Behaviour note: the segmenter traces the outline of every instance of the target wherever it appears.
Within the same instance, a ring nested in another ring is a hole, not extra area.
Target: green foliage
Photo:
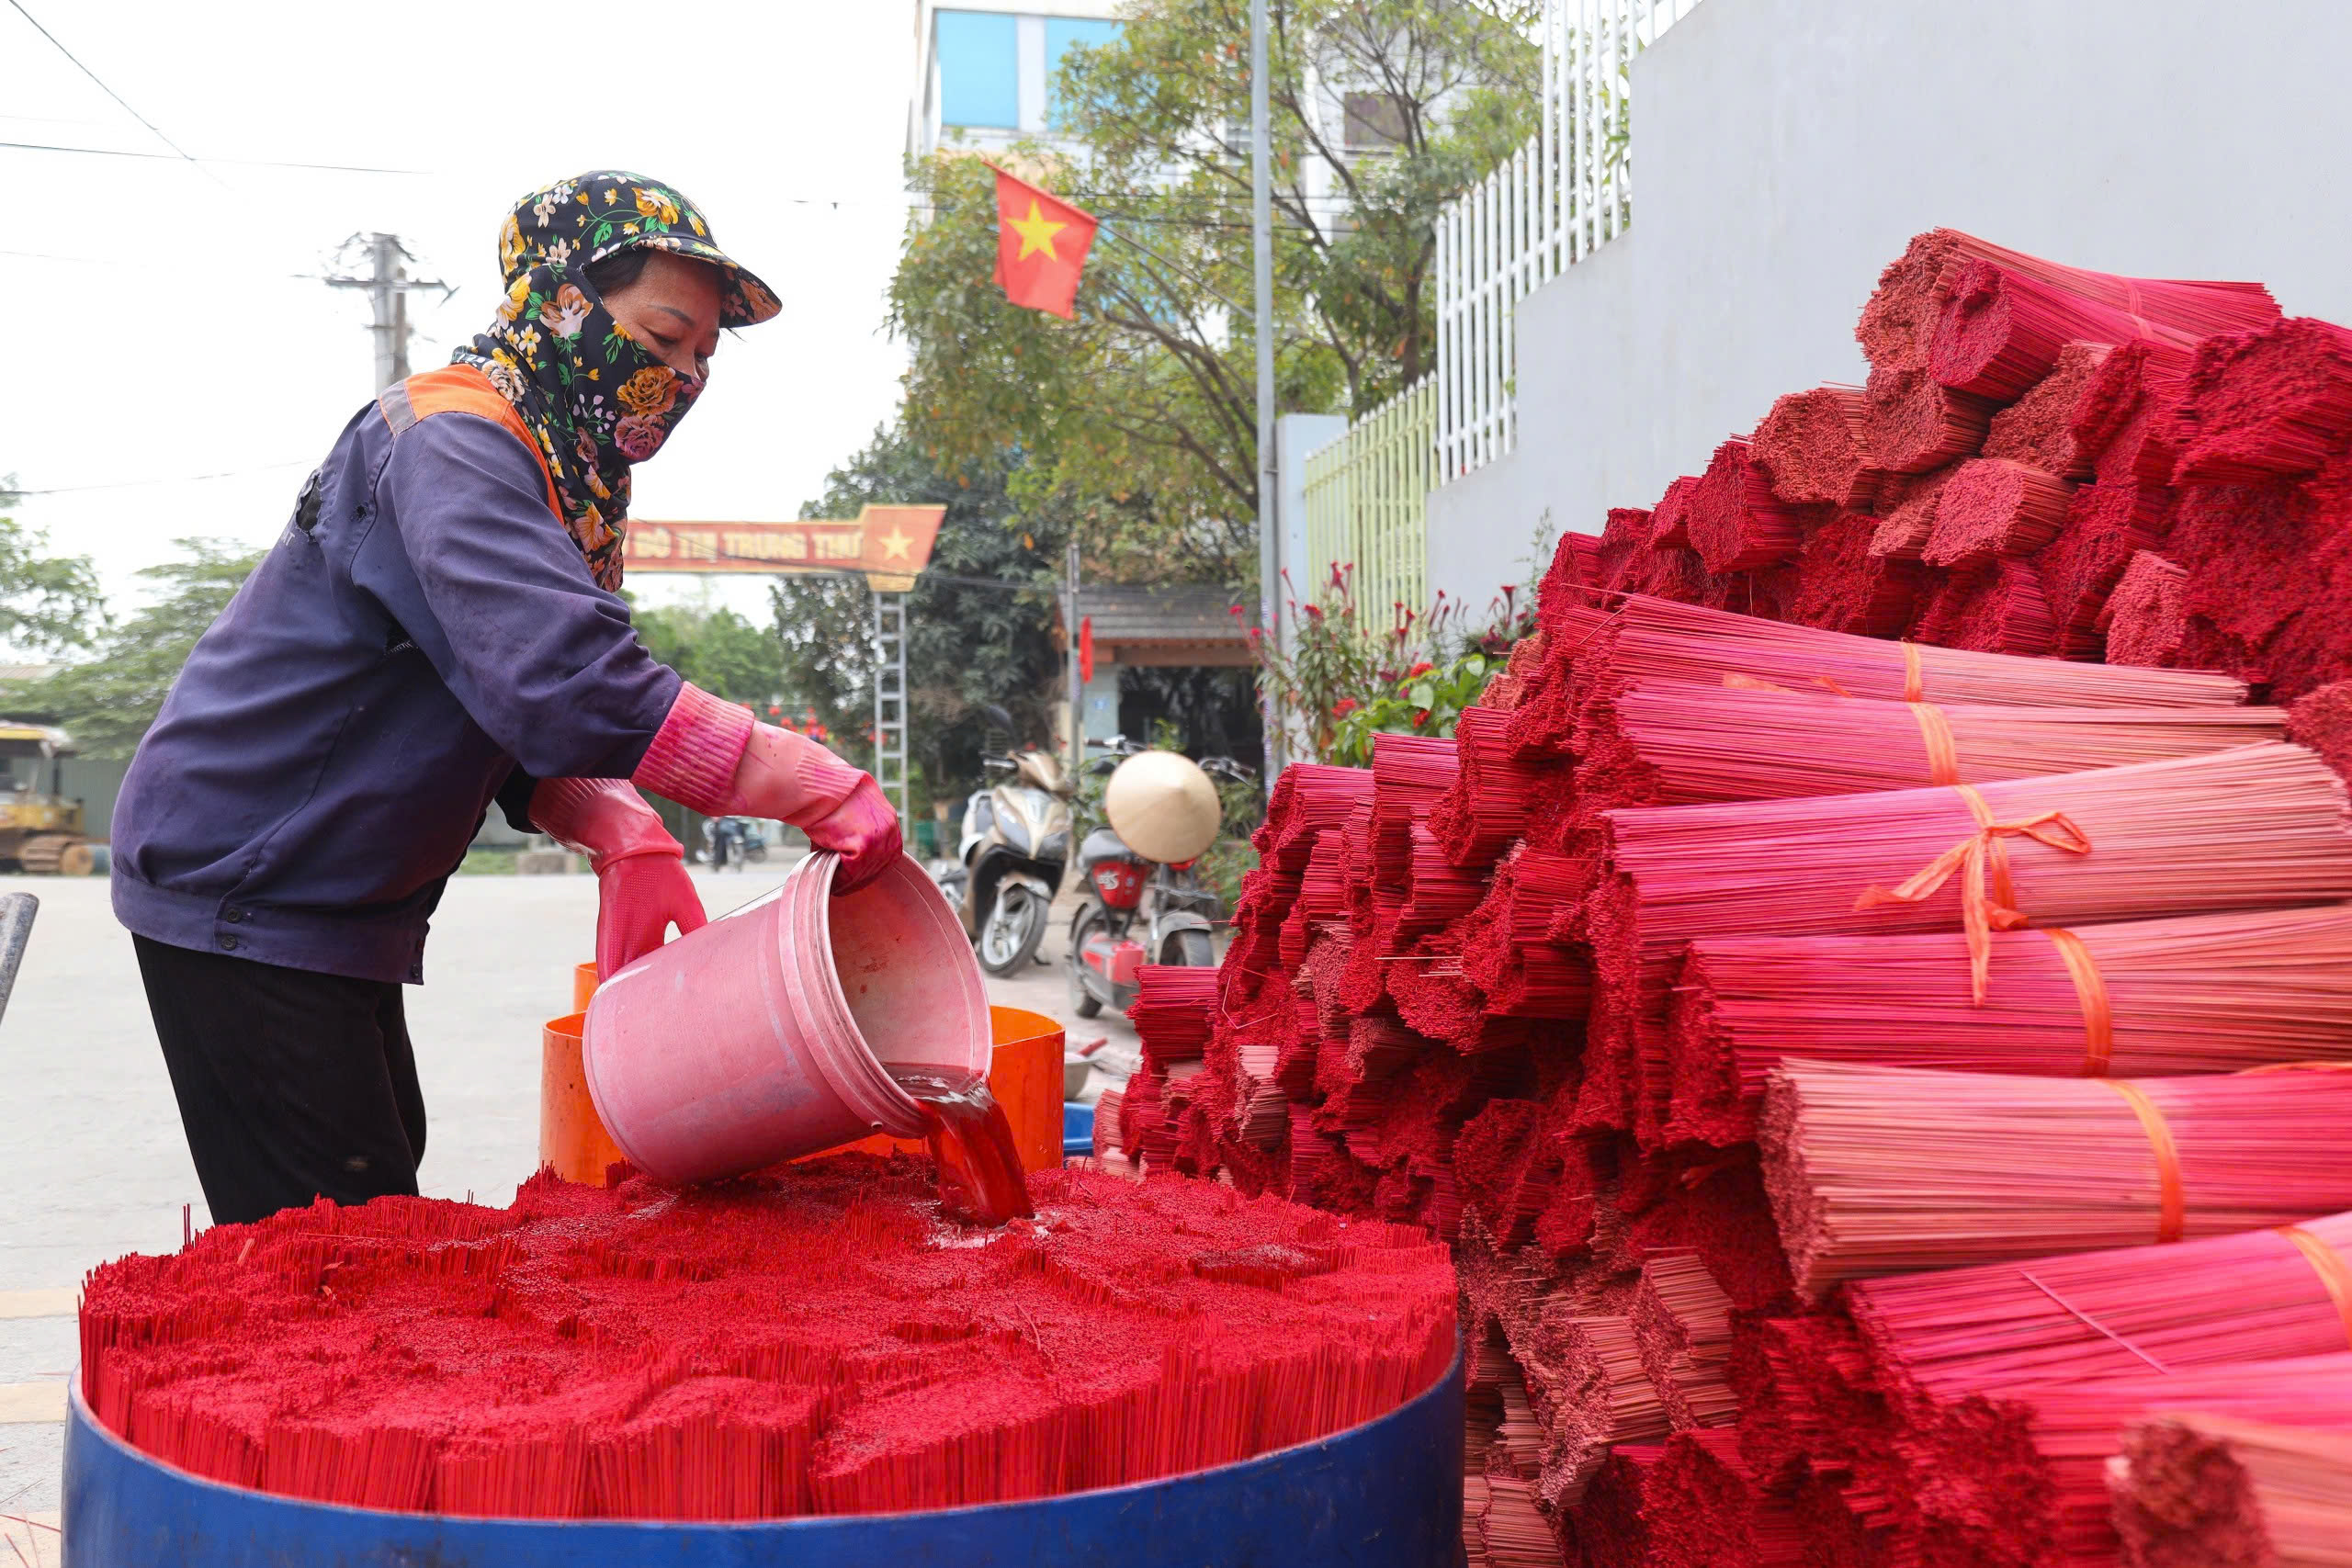
[[[941,467],[902,428],[886,428],[829,479],[825,493],[801,509],[807,516],[854,517],[865,504],[938,503],[947,508],[930,564],[907,599],[910,737],[914,772],[932,798],[958,800],[980,783],[985,703],[1009,710],[1023,739],[1046,743],[1054,735],[1062,690],[1062,660],[1053,643],[1054,607],[1065,533],[1026,530],[1013,523],[1007,484],[1015,463],[1000,454],[984,460]],[[771,592],[784,659],[786,711],[809,713],[832,735],[828,743],[861,762],[871,757],[874,600],[861,578],[803,577],[782,579]]]
[[[24,651],[54,652],[87,648],[106,622],[103,602],[94,568],[88,557],[49,557],[45,536],[0,514],[0,642]],[[8,479],[0,479],[0,513],[17,500]]]
[[[784,678],[782,652],[773,629],[756,626],[730,610],[674,607],[656,609],[632,606],[632,620],[641,643],[652,656],[700,687],[731,702],[750,705],[763,716],[781,695]]]
[[[1476,702],[1492,671],[1499,668],[1500,661],[1474,650],[1444,663],[1419,662],[1408,669],[1392,686],[1359,703],[1344,698],[1340,705],[1347,708],[1335,726],[1333,741],[1326,761],[1357,766],[1371,765],[1374,736],[1380,733],[1451,736],[1461,710]]]
[[[1248,124],[1248,7],[1243,0],[1137,0],[1114,42],[1069,52],[1057,84],[1067,160],[1033,148],[1010,162],[1102,220],[1071,322],[1009,304],[992,280],[997,225],[990,170],[950,149],[916,172],[934,200],[910,225],[891,296],[893,325],[910,344],[905,414],[910,436],[944,466],[988,462],[1009,446],[1025,455],[1008,492],[1026,527],[1078,528],[1090,559],[1124,581],[1250,580],[1258,505],[1249,160],[1233,130]],[[1271,8],[1277,400],[1283,410],[1365,412],[1429,368],[1434,342],[1433,223],[1438,209],[1527,138],[1536,108],[1535,0],[1275,0]],[[1329,94],[1333,82],[1372,84],[1385,99],[1394,146],[1350,153]]]
[[[1384,732],[1450,736],[1461,709],[1476,702],[1488,677],[1501,667],[1514,643],[1533,631],[1532,600],[1508,586],[1498,597],[1485,624],[1467,628],[1461,608],[1442,594],[1425,614],[1396,604],[1385,627],[1377,627],[1354,599],[1352,568],[1338,566],[1311,603],[1290,602],[1286,615],[1299,629],[1287,653],[1253,636],[1261,688],[1269,694],[1279,723],[1316,762],[1369,766],[1374,735]]]
[[[109,625],[96,639],[96,658],[66,668],[33,688],[17,687],[0,700],[32,704],[69,731],[87,756],[127,758],[152,724],[198,638],[215,620],[265,553],[224,541],[186,538],[174,542],[187,558],[144,569],[139,574],[162,585],[163,595],[124,621]]]

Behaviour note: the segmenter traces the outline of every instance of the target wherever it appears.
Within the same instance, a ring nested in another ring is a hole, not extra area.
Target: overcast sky
[[[895,408],[903,354],[880,327],[904,211],[899,166],[911,56],[912,0],[650,6],[420,0],[396,7],[246,0],[22,0],[63,44],[180,147],[201,157],[368,165],[423,171],[420,176],[310,172],[0,148],[0,301],[11,350],[0,380],[0,471],[31,492],[16,513],[65,552],[90,554],[118,601],[141,592],[133,574],[192,534],[265,543],[283,526],[300,480],[373,389],[366,299],[308,277],[354,231],[393,231],[457,296],[414,298],[413,368],[434,366],[491,319],[498,296],[495,237],[503,212],[526,190],[589,167],[627,167],[674,184],[703,208],[720,243],[777,289],[785,314],[722,344],[709,392],[638,479],[634,515],[656,519],[787,519]],[[0,141],[165,153],[167,150],[11,9],[0,3]]]

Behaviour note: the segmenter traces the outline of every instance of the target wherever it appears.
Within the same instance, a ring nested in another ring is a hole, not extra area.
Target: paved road
[[[43,902],[0,1034],[0,1100],[7,1119],[0,1150],[0,1541],[54,1563],[57,1538],[40,1527],[57,1509],[62,1382],[77,1357],[71,1293],[90,1267],[130,1251],[166,1251],[181,1244],[184,1205],[190,1225],[209,1223],[150,1022],[129,938],[112,919],[103,879],[0,878],[0,891],[29,889]],[[540,1024],[568,1008],[572,964],[593,954],[596,884],[589,876],[490,876],[456,878],[435,919],[423,987],[408,990],[409,1018],[432,1127],[419,1178],[425,1193],[503,1204],[536,1165]],[[1063,970],[1065,908],[1043,950],[1050,963],[990,985],[991,1000],[1055,1016],[1076,1042],[1108,1035],[1107,1057],[1131,1064],[1134,1031],[1119,1017],[1080,1021],[1069,1009]],[[713,914],[772,889],[786,867],[766,863],[744,873],[695,874]],[[16,1562],[0,1543],[0,1564]]]

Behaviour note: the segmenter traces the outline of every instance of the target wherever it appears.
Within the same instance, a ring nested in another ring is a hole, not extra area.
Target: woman
[[[673,188],[629,174],[600,171],[527,197],[503,226],[500,318],[443,368],[410,378],[359,412],[302,489],[290,524],[196,649],[130,766],[114,814],[114,908],[130,931],[191,1151],[215,1222],[247,1222],[323,1195],[346,1203],[415,1190],[426,1125],[399,987],[418,981],[428,919],[493,798],[517,829],[548,833],[586,853],[601,885],[596,961],[605,973],[705,919],[674,841],[635,785],[707,814],[783,818],[843,858],[835,889],[855,888],[899,855],[899,822],[873,781],[817,745],[703,693],[647,655],[617,595],[632,464],[650,457],[705,389],[719,330],[763,322],[780,310],[768,288],[714,245],[705,219]]]

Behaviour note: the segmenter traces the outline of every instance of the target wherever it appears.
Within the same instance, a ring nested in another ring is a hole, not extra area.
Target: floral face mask
[[[722,281],[721,321],[732,327],[770,320],[781,309],[766,287],[718,249],[701,215],[672,188],[624,173],[596,173],[560,182],[518,203],[502,231],[501,264],[508,287],[492,326],[454,355],[452,362],[475,366],[514,405],[548,462],[568,528],[600,586],[618,589],[633,464],[653,456],[705,389],[707,378],[677,372],[620,328],[583,274],[588,263],[640,245],[696,257],[718,268]]]

